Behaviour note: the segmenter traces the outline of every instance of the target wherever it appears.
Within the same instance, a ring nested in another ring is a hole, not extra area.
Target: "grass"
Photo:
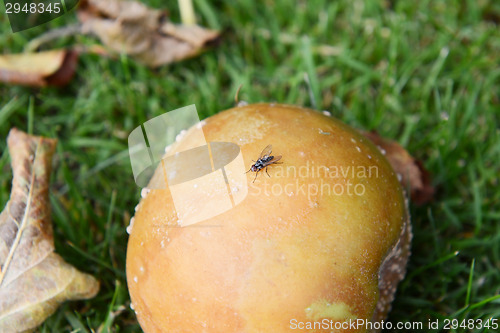
[[[388,321],[420,321],[452,319],[475,319],[500,318],[500,120],[500,6],[494,0],[402,1],[270,1],[217,1],[195,0],[195,8],[201,25],[224,30],[224,40],[219,47],[197,58],[155,70],[148,69],[123,56],[118,61],[87,54],[81,57],[75,78],[68,87],[37,89],[0,85],[0,205],[4,205],[9,198],[11,175],[4,137],[12,127],[59,139],[51,188],[51,199],[56,249],[67,261],[99,278],[101,292],[93,300],[66,303],[42,325],[41,332],[139,332],[140,328],[131,309],[125,280],[126,228],[141,190],[134,184],[127,152],[127,136],[136,126],[157,115],[190,104],[196,104],[204,118],[232,106],[237,86],[244,84],[239,98],[250,102],[275,101],[327,110],[350,125],[367,130],[376,130],[382,135],[399,141],[430,170],[437,193],[433,202],[423,206],[410,205],[415,239],[407,276],[400,287]],[[46,25],[12,35],[4,13],[0,16],[0,48],[3,53],[20,52],[29,40],[49,29],[75,22],[75,14],[71,13]],[[57,41],[47,47],[93,44],[93,38],[78,36]],[[155,7],[168,6],[174,21],[179,19],[175,1],[145,1]],[[459,327],[451,332],[467,331]]]

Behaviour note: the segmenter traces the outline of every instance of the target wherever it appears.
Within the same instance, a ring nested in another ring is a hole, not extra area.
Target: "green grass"
[[[136,126],[157,115],[190,104],[196,104],[199,112],[205,117],[232,106],[237,86],[244,84],[239,98],[250,102],[273,101],[295,104],[331,111],[334,116],[357,128],[376,130],[382,135],[399,141],[430,170],[437,192],[434,202],[423,206],[411,205],[414,239],[407,277],[400,286],[389,321],[426,321],[439,319],[500,318],[500,64],[500,5],[493,0],[468,1],[284,1],[218,1],[194,0],[198,18],[203,25],[224,30],[224,39],[219,47],[197,58],[152,71],[124,56],[117,61],[88,54],[81,57],[75,78],[68,87],[37,89],[0,85],[0,206],[4,205],[9,198],[11,175],[5,139],[11,127],[59,139],[51,188],[54,233],[57,251],[69,262],[101,280],[101,290],[97,297],[88,301],[65,303],[41,328],[42,332],[89,332],[93,331],[136,332],[141,331],[129,304],[125,275],[126,227],[140,197],[140,189],[134,184],[127,152],[127,136]],[[74,12],[44,26],[12,35],[4,14],[0,14],[0,50],[4,53],[20,52],[29,40],[49,29],[75,22]],[[94,43],[90,37],[79,36],[55,42],[45,48]],[[175,20],[179,18],[175,1],[145,1],[156,7],[166,4]]]

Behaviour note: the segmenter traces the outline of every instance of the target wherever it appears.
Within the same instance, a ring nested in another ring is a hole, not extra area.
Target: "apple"
[[[313,110],[294,106],[262,103],[236,107],[213,116],[203,121],[203,130],[207,142],[229,142],[237,144],[241,150],[245,169],[241,171],[245,181],[231,187],[234,192],[247,190],[244,200],[222,213],[188,226],[180,225],[170,188],[145,191],[134,216],[127,250],[127,280],[133,308],[144,332],[215,332],[332,332],[354,332],[377,331],[378,323],[387,317],[399,281],[403,279],[410,250],[411,229],[405,195],[394,171],[382,153],[366,138],[352,128],[329,116]],[[279,164],[272,164],[260,170],[258,175],[251,171],[245,174],[257,161],[262,149],[272,143],[272,156],[282,156]],[[170,148],[172,152],[181,152],[190,145],[191,130]],[[196,187],[180,194],[202,204]]]

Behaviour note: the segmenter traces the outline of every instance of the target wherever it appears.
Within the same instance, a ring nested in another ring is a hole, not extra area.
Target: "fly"
[[[256,172],[256,175],[252,183],[256,180],[258,174],[261,170],[265,168],[265,170],[269,177],[270,177],[269,173],[267,171],[267,167],[271,165],[272,164],[281,164],[282,162],[278,163],[278,162],[282,157],[281,155],[277,156],[273,156],[271,155],[272,151],[272,145],[267,145],[263,150],[259,156],[259,157],[246,173],[251,172],[249,171]]]

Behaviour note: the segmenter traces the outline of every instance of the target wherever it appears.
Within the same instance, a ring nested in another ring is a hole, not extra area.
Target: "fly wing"
[[[269,156],[271,154],[272,150],[272,145],[271,144],[267,146],[266,146],[261,153],[258,159],[260,159],[266,156]]]
[[[265,164],[267,165],[278,162],[282,157],[281,155],[277,156],[274,156],[272,160],[269,161]]]

